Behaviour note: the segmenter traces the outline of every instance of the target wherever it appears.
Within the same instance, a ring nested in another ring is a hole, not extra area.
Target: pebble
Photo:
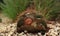
[[[52,25],[53,27],[51,27],[51,25],[49,24],[50,26],[49,27],[53,28],[49,30],[49,32],[45,33],[45,35],[41,35],[41,33],[40,32],[36,34],[27,33],[27,31],[24,31],[25,32],[17,33],[18,32],[14,33],[16,31],[16,23],[10,24],[9,25],[5,25],[1,23],[0,24],[2,24],[2,25],[0,25],[0,36],[60,36],[60,24],[57,23],[56,25]],[[3,25],[4,25],[4,26]]]

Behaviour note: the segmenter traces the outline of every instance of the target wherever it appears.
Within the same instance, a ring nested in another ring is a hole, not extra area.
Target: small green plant
[[[47,19],[49,19],[56,18],[58,14],[57,14],[59,10],[60,12],[60,6],[59,2],[56,1],[58,0],[33,0],[35,1],[35,5],[37,6],[35,6],[37,11],[39,11],[36,13],[40,13]]]
[[[18,13],[24,11],[22,10],[26,9],[27,3],[28,5],[28,0],[2,0],[4,1],[4,5],[3,3],[0,3],[0,8],[2,8],[2,13],[9,17],[9,18],[14,19],[15,19]]]

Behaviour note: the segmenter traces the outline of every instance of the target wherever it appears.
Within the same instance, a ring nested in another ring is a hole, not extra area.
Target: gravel
[[[48,31],[50,32],[45,33],[45,35],[41,35],[41,33],[40,32],[36,34],[28,33],[24,33],[28,31],[23,32],[19,33],[16,32],[16,25],[17,23],[10,24],[6,24],[0,23],[0,36],[48,36],[46,35],[50,36],[60,36],[60,24],[58,23],[54,24],[56,25],[48,24],[50,28],[51,28],[53,28]],[[52,26],[53,26],[54,27],[52,27]]]

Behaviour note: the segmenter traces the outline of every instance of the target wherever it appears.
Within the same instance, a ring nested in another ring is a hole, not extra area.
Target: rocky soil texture
[[[2,22],[0,22],[0,36],[60,36],[60,24],[59,23],[51,24],[46,25],[52,29],[48,30],[50,31],[44,34],[46,35],[41,35],[41,33],[39,32],[35,34],[29,33],[26,32],[26,31],[19,33],[16,32],[17,24],[18,23],[11,23],[11,21],[13,20],[9,19],[1,14],[0,13],[0,18],[2,18]]]
[[[25,34],[26,30],[25,32],[17,33],[16,31],[16,27],[17,23],[10,24],[6,24],[0,23],[0,36],[60,36],[60,24],[58,23],[51,25],[53,24],[48,24],[49,27],[53,29],[50,29],[48,33],[45,33],[45,35],[41,35],[41,33],[40,32],[36,34],[26,33]]]

